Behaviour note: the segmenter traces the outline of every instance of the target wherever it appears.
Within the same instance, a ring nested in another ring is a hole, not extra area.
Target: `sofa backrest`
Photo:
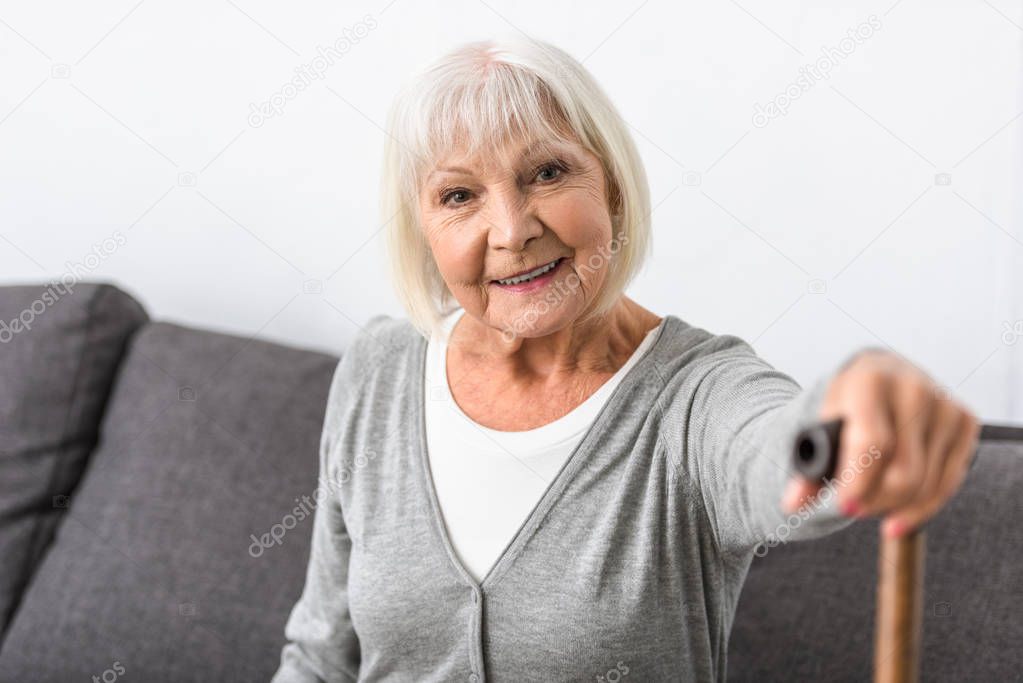
[[[54,283],[0,287],[0,641],[43,554],[48,547],[98,436],[100,420],[127,342],[148,317],[140,304],[128,294],[107,283]]]
[[[921,681],[938,682],[1023,680],[1023,469],[1023,443],[982,441],[976,459],[959,492],[926,526]],[[872,678],[879,531],[877,521],[863,520],[823,539],[773,547],[762,557],[754,559],[741,595],[729,645],[728,678],[732,681],[864,681]]]
[[[287,617],[304,585],[312,518],[296,511],[317,488],[319,442],[328,392],[337,357],[160,322],[148,324],[136,335],[124,361],[102,425],[101,436],[56,539],[30,585],[0,653],[0,680],[81,681],[122,669],[131,679],[149,682],[199,680],[230,682],[269,680],[278,665]]]

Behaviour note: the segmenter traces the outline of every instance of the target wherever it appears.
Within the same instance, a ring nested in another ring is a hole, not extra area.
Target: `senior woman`
[[[646,178],[626,125],[588,72],[565,52],[537,40],[465,44],[423,71],[401,92],[390,113],[383,188],[394,276],[410,319],[372,318],[340,360],[331,385],[320,449],[321,496],[317,498],[306,584],[285,628],[287,640],[274,681],[725,680],[728,637],[738,596],[753,555],[771,541],[820,537],[861,517],[884,516],[884,532],[898,535],[932,517],[961,484],[980,429],[967,408],[941,396],[925,373],[893,354],[864,348],[805,390],[735,336],[715,334],[670,315],[660,316],[622,294],[649,248],[650,210]],[[836,416],[844,417],[837,488],[821,490],[790,476],[788,452],[799,427]]]

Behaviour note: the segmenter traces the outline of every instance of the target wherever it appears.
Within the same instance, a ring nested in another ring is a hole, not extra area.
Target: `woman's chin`
[[[501,332],[506,341],[516,338],[537,338],[552,334],[568,326],[577,318],[581,308],[576,312],[576,307],[568,302],[552,303],[541,299],[526,305],[503,308],[499,311],[494,311],[492,306],[488,313],[488,325]]]

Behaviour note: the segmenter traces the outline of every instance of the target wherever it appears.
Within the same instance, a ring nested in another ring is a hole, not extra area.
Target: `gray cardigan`
[[[839,515],[833,502],[800,516],[786,516],[780,508],[795,431],[814,420],[832,372],[806,390],[755,354],[751,346],[734,335],[715,335],[669,314],[651,346],[615,390],[589,430],[483,581],[477,583],[460,564],[446,535],[428,465],[423,422],[425,339],[406,321],[383,316],[373,317],[343,356],[332,379],[320,449],[320,478],[305,587],[288,620],[276,683],[327,681],[725,681],[728,638],[739,593],[754,553],[768,549],[767,538],[810,539],[837,530],[852,521]]]

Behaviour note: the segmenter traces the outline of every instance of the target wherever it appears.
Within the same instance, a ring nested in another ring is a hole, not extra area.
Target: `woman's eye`
[[[539,168],[535,171],[534,179],[544,183],[548,183],[560,177],[568,169],[563,163],[557,162],[551,162]],[[464,189],[454,189],[440,193],[440,203],[445,206],[457,206],[465,204],[471,199],[471,192]]]
[[[544,181],[552,180],[558,177],[564,170],[557,164],[551,163],[541,168],[538,172],[536,177]]]
[[[463,201],[456,201],[455,204],[461,204],[467,201],[468,192],[464,190],[454,190],[444,194],[441,199],[441,203],[445,205],[449,204],[449,201],[452,197],[463,196],[467,198]]]

